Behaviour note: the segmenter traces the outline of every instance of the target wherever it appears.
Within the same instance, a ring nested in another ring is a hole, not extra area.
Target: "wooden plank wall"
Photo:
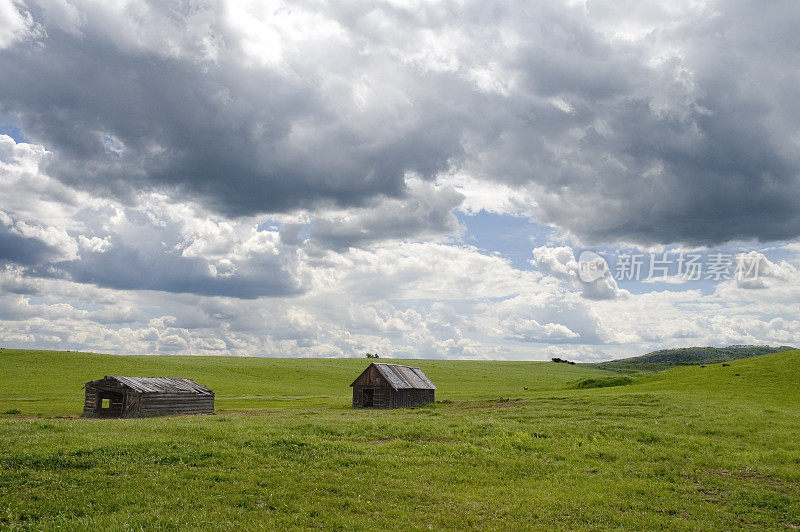
[[[214,411],[214,395],[180,394],[156,393],[142,393],[138,414],[142,416],[148,416],[170,414],[212,414]]]
[[[418,406],[436,401],[435,400],[435,390],[417,389],[411,389],[395,390],[387,385],[382,387],[374,387],[373,403],[373,408],[392,408]],[[363,388],[373,388],[372,386],[367,386],[355,385],[353,388],[353,407],[358,408],[365,408],[362,404]]]
[[[374,392],[373,401],[373,406],[376,408],[387,408],[390,400],[391,400],[391,395],[392,389],[389,387],[384,386],[375,388]]]
[[[97,407],[96,400],[97,394],[97,390],[91,387],[86,386],[85,391],[85,396],[84,415],[89,415],[94,414]]]
[[[404,389],[399,391],[396,404],[396,407],[407,407],[418,406],[429,403],[434,402],[435,390],[419,389]]]

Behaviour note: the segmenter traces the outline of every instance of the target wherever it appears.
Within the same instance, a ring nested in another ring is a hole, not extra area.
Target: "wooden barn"
[[[145,417],[172,414],[214,414],[214,392],[190,379],[180,378],[147,378],[139,377],[107,376],[102,379],[90,381],[85,384],[85,403],[83,417]]]
[[[353,408],[392,408],[416,406],[434,402],[436,387],[419,368],[385,363],[372,363],[364,371],[351,385],[353,389]]]

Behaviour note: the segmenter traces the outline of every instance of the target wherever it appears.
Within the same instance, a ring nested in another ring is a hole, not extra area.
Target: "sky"
[[[797,1],[615,0],[295,1],[0,0],[0,347],[62,349],[115,353],[351,357],[377,352],[382,357],[594,361],[638,355],[661,348],[742,344],[800,345],[800,47],[796,38],[800,9]]]

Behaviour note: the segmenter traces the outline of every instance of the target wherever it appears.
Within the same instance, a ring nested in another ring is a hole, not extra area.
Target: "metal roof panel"
[[[206,395],[210,395],[214,393],[205,386],[197,383],[191,379],[183,378],[141,377],[113,376],[105,376],[141,393],[184,393]]]
[[[394,389],[436,389],[435,385],[425,375],[420,368],[404,366],[396,364],[382,363],[373,363],[381,374],[389,383]]]

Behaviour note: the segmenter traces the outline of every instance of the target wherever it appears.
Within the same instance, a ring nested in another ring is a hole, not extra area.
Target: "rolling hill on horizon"
[[[586,364],[587,366],[605,370],[626,372],[651,371],[658,371],[675,366],[696,365],[723,363],[746,358],[794,350],[797,348],[789,346],[747,345],[732,345],[725,347],[695,347],[664,349],[651,352],[638,356],[612,360],[603,362]]]

